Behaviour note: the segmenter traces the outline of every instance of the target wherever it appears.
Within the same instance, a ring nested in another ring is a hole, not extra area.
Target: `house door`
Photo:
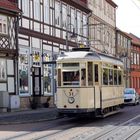
[[[32,79],[33,87],[32,85],[33,89],[33,96],[41,96],[41,67],[32,67]]]

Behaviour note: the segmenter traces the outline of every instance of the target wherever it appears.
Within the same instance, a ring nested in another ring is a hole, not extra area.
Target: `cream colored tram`
[[[70,52],[66,52],[60,55],[57,60],[57,86],[56,105],[59,113],[61,114],[65,114],[69,116],[73,116],[79,114],[93,114],[96,116],[106,116],[113,113],[117,112],[123,105],[124,101],[123,94],[124,87],[123,74],[123,63],[119,59],[102,54],[96,53],[92,51],[88,50],[77,50]]]

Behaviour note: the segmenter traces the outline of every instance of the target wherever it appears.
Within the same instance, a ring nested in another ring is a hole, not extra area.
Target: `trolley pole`
[[[70,30],[72,25],[73,27],[73,31],[71,36],[69,37],[73,38],[77,38],[77,34],[75,33],[75,29],[73,24],[69,23],[68,25],[67,23],[66,32],[66,51],[69,51],[68,38],[68,28],[70,25]]]

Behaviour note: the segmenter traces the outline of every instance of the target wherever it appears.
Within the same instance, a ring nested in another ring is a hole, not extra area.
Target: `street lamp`
[[[68,44],[68,28],[69,26],[73,26],[73,31],[71,36],[69,37],[73,38],[77,38],[77,34],[75,33],[75,29],[73,24],[69,23],[68,25],[67,23],[66,32],[66,51],[70,50],[69,49]]]

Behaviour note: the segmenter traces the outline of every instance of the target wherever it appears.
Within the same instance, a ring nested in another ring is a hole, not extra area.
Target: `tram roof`
[[[70,52],[65,52],[60,55],[57,60],[59,61],[63,61],[65,60],[67,61],[72,60],[74,61],[83,59],[86,60],[98,60],[103,62],[112,63],[115,65],[123,65],[123,63],[120,59],[113,57],[103,54],[92,51],[74,51]]]

